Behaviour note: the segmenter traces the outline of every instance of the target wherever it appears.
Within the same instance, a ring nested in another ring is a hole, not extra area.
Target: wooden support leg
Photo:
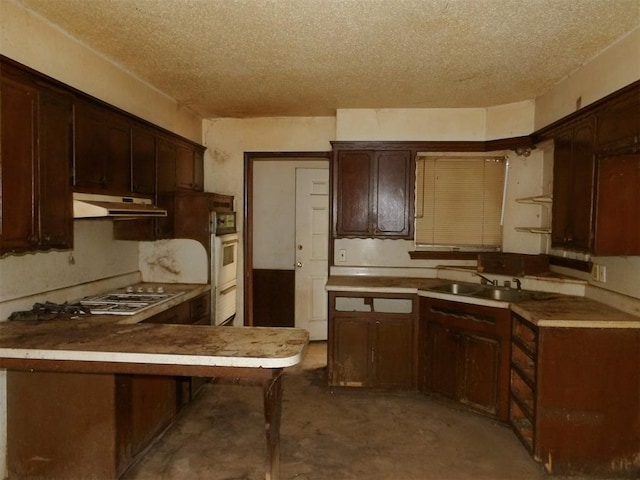
[[[274,369],[272,378],[263,382],[265,424],[266,441],[267,447],[266,468],[266,472],[265,476],[266,480],[278,480],[280,471],[280,440],[279,436],[282,406],[282,369]]]

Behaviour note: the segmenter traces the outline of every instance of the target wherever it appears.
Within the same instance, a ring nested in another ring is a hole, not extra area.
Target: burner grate
[[[57,318],[90,314],[90,309],[78,303],[69,303],[67,302],[60,304],[47,301],[43,303],[34,303],[32,309],[27,311],[18,311],[14,312],[9,316],[9,320],[51,320]]]

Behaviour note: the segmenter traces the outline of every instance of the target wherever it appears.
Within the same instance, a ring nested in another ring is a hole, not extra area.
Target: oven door
[[[215,253],[216,259],[215,272],[216,286],[222,286],[230,283],[236,281],[237,277],[237,259],[239,242],[237,233],[216,237],[216,249]]]

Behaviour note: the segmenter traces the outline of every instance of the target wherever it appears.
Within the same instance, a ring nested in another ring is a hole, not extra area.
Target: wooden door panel
[[[1,213],[2,225],[1,246],[3,252],[30,248],[36,240],[36,209],[33,180],[36,174],[36,154],[34,149],[36,134],[36,112],[37,92],[32,88],[3,79],[1,94],[1,123],[2,159],[1,166],[2,192]]]
[[[338,317],[334,319],[334,334],[333,338],[334,344],[330,383],[334,385],[347,386],[368,386],[371,382],[371,365],[372,361],[371,340],[371,328],[368,320],[353,318]]]
[[[376,190],[376,196],[374,217],[378,220],[374,234],[391,235],[409,235],[411,222],[410,207],[410,197],[409,192],[413,189],[410,165],[410,152],[378,152],[376,156],[377,177]]]
[[[375,343],[376,353],[375,351],[376,383],[382,387],[411,387],[413,380],[413,322],[409,320],[382,320],[377,323],[377,337]]]
[[[462,356],[461,360],[464,364],[462,378],[460,384],[460,400],[464,402],[493,414],[497,413],[498,399],[498,373],[500,358],[500,343],[497,339],[474,335],[464,335],[462,339]]]
[[[640,255],[640,154],[604,158],[598,162],[597,212],[596,225],[595,254],[600,255]]]
[[[38,145],[39,155],[39,200],[40,242],[42,246],[61,248],[70,248],[73,244],[73,216],[71,196],[71,176],[73,120],[73,110],[71,98],[42,92],[40,96],[39,109],[39,140]]]
[[[337,162],[336,177],[337,181],[335,185],[337,200],[337,233],[345,235],[366,235],[370,232],[371,222],[370,214],[371,206],[371,154],[367,152],[340,152]]]
[[[427,374],[426,378],[427,386],[436,392],[452,398],[457,398],[458,394],[457,389],[459,372],[459,364],[458,366],[460,335],[444,327],[434,323],[429,323],[427,327]]]

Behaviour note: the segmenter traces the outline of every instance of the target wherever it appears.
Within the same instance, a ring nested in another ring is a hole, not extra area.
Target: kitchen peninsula
[[[480,285],[471,273],[437,272],[445,278],[378,277],[362,275],[330,277],[326,286],[329,296],[329,381],[335,387],[417,388],[430,396],[455,401],[476,412],[509,424],[526,449],[550,474],[618,476],[636,478],[640,471],[640,317],[586,297],[546,291],[535,291]],[[542,279],[525,276],[522,283],[533,285]],[[506,298],[498,299],[485,295],[495,290]]]
[[[57,319],[46,321],[13,321],[0,323],[0,367],[12,372],[52,372],[76,374],[89,374],[96,379],[106,375],[147,375],[246,378],[263,386],[267,448],[266,479],[275,480],[279,474],[279,431],[281,411],[283,369],[295,365],[301,361],[308,339],[308,332],[298,329],[212,327],[200,325],[172,325],[152,323],[134,323],[131,318],[124,320],[104,315],[93,315],[75,319]],[[114,474],[121,473],[121,466]]]

